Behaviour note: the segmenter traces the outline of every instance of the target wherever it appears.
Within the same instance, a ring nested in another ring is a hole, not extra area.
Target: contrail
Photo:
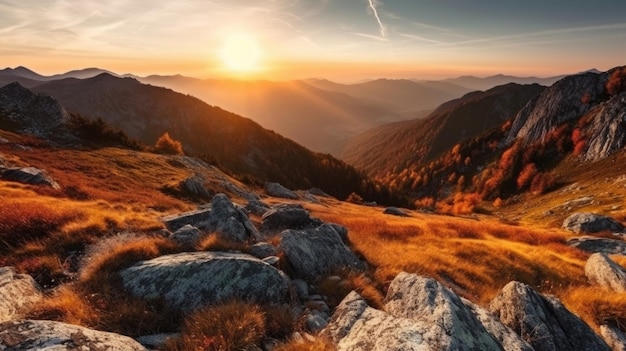
[[[386,29],[381,20],[379,16],[376,8],[374,2],[376,0],[368,0],[369,2],[369,6],[371,9],[377,21],[380,28],[380,33],[383,38],[386,37]]]

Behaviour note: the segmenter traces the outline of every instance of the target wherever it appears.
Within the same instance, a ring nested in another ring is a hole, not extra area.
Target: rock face
[[[606,325],[602,325],[600,328],[601,335],[602,335],[605,341],[610,347],[614,351],[626,351],[626,334],[617,328]]]
[[[279,247],[285,254],[292,266],[297,276],[309,281],[313,281],[337,268],[350,268],[360,270],[365,268],[365,264],[359,260],[357,256],[345,245],[340,236],[332,224],[324,224],[314,229],[300,230],[287,230],[281,233],[281,241]]]
[[[25,167],[23,168],[12,168],[6,169],[1,172],[1,178],[5,180],[23,183],[25,184],[38,185],[48,186],[56,189],[60,189],[59,184],[55,181],[48,175],[46,171],[33,167]]]
[[[208,305],[216,304],[236,298],[263,303],[283,303],[289,301],[290,280],[283,272],[250,255],[238,253],[210,252],[190,252],[163,256],[150,260],[140,262],[120,272],[125,288],[136,296],[148,299],[163,297],[170,306],[185,311],[193,311]]]
[[[499,342],[487,331],[483,325],[461,299],[451,291],[432,279],[402,272],[395,277],[390,286],[386,298],[385,310],[392,315],[413,320],[419,324],[424,332],[423,337],[429,345],[438,345],[438,350],[502,350]]]
[[[557,299],[543,296],[525,284],[516,281],[508,283],[489,305],[489,310],[506,325],[517,333],[537,351],[576,351],[587,350],[591,351],[610,350],[604,341],[594,333],[592,329],[579,318],[566,309]]]
[[[329,323],[322,333],[334,343],[339,351],[401,351],[406,350],[419,351],[435,350],[426,343],[424,337],[424,327],[409,319],[395,317],[390,314],[369,307],[363,298],[355,292],[350,292],[336,309]]]
[[[211,212],[208,219],[206,230],[214,232],[228,240],[241,242],[248,241],[256,241],[260,240],[260,234],[250,221],[246,213],[240,207],[236,207],[225,194],[218,194],[213,197]]]
[[[265,213],[262,217],[263,222],[260,228],[262,232],[273,232],[288,229],[299,229],[322,224],[319,220],[315,220],[310,217],[310,213],[299,204],[279,204],[269,211]]]
[[[626,242],[619,240],[603,238],[598,238],[586,236],[587,237],[572,238],[567,241],[567,244],[578,249],[589,252],[600,252],[608,254],[626,254]]]
[[[92,330],[87,328],[51,321],[20,320],[7,322],[0,324],[0,350],[22,351],[37,350],[87,350],[110,351],[146,351],[143,346],[131,338],[117,334]]]
[[[609,100],[600,104],[590,111],[585,118],[590,120],[590,123],[584,128],[583,132],[587,137],[587,148],[582,155],[583,159],[588,161],[597,160],[604,158],[623,147],[626,142],[626,93],[622,93],[614,96]]]
[[[602,286],[604,288],[618,292],[626,292],[626,272],[623,267],[622,267],[610,259],[606,254],[600,253],[595,253],[589,257],[585,265],[585,274],[591,283]]]
[[[624,232],[625,227],[620,223],[609,217],[591,213],[574,213],[565,219],[561,228],[577,233],[594,233],[603,231]]]
[[[270,182],[265,184],[265,191],[267,195],[274,197],[289,199],[298,199],[298,196],[292,191],[286,188],[278,183],[274,183]]]
[[[9,321],[19,316],[19,313],[26,309],[39,300],[42,296],[35,282],[31,276],[24,274],[16,274],[14,267],[0,267],[0,322]]]

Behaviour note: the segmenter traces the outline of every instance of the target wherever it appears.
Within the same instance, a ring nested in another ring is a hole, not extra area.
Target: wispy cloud
[[[384,24],[382,22],[378,13],[376,6],[377,4],[375,0],[368,0],[369,6],[378,24],[381,37],[386,39],[386,28]]]
[[[351,32],[351,34],[366,38],[384,42],[388,41],[387,38],[379,36],[369,34],[365,33],[355,32]]]

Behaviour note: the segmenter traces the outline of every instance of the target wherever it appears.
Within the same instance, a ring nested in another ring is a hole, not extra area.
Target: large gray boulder
[[[423,325],[409,319],[396,317],[368,306],[365,300],[354,291],[347,295],[336,309],[329,323],[322,332],[323,336],[327,337],[336,345],[339,351],[403,351],[407,350],[416,351],[423,351],[438,350],[429,346],[424,337],[426,330]]]
[[[506,285],[490,304],[489,310],[506,325],[517,333],[537,351],[581,351],[585,350],[594,351],[610,350],[606,344],[585,322],[565,308],[557,298],[543,296],[527,285],[519,282],[513,281]]]
[[[204,180],[202,176],[198,175],[194,175],[183,180],[180,184],[181,188],[188,193],[201,198],[206,199],[210,199],[211,195],[204,185]]]
[[[143,346],[131,338],[117,334],[99,331],[73,325],[51,321],[26,320],[4,322],[0,324],[0,350],[23,351],[38,350],[55,351],[78,350],[117,351],[146,351]]]
[[[1,173],[1,179],[11,181],[27,184],[34,185],[41,185],[50,187],[54,189],[60,189],[60,185],[49,176],[46,171],[33,167],[26,167],[22,168],[12,168],[4,169]]]
[[[413,320],[423,327],[423,337],[429,345],[437,346],[437,350],[476,350],[502,350],[501,345],[485,328],[479,320],[459,297],[451,291],[433,279],[407,273],[401,271],[391,283],[385,301],[385,310],[392,315]]]
[[[598,238],[587,236],[584,237],[572,238],[567,241],[568,245],[579,249],[584,251],[593,253],[598,252],[609,254],[626,254],[626,242],[619,240],[604,238]]]
[[[281,185],[282,184],[269,182],[265,184],[265,191],[267,195],[274,197],[281,198],[297,200],[298,198],[297,194]]]
[[[120,272],[125,288],[134,295],[146,299],[164,298],[169,306],[187,312],[196,310],[206,306],[234,299],[240,299],[262,303],[284,303],[289,301],[290,280],[283,272],[250,255],[238,253],[212,252],[189,252],[163,256],[150,260],[140,262]]]
[[[208,220],[206,230],[216,233],[226,239],[232,241],[242,242],[249,241],[259,241],[261,237],[257,229],[254,227],[249,218],[242,208],[234,205],[226,195],[221,193],[214,196],[211,203],[211,211]]]
[[[0,323],[14,319],[42,298],[41,294],[34,279],[30,275],[24,274],[17,274],[13,267],[0,267]]]
[[[589,257],[585,265],[585,274],[591,283],[598,285],[604,288],[618,292],[626,292],[626,272],[623,267],[622,267],[609,258],[605,253],[595,253]]]
[[[499,343],[504,351],[533,351],[533,348],[517,334],[513,330],[506,326],[497,318],[487,310],[466,300],[463,300],[464,303],[482,324],[487,332],[489,332]]]
[[[320,225],[321,221],[311,218],[309,212],[302,206],[298,204],[279,204],[267,212],[262,217],[263,221],[260,230],[266,233],[280,231],[286,229],[301,229],[315,225]]]
[[[619,329],[611,326],[605,325],[601,325],[600,330],[601,334],[605,341],[610,347],[614,351],[626,351],[626,334]]]
[[[336,269],[347,268],[351,269],[362,270],[366,268],[364,263],[344,244],[341,237],[337,232],[333,225],[328,224],[324,224],[314,229],[298,230],[287,230],[281,233],[281,239],[279,247],[284,253],[298,277],[302,278],[308,281],[314,281],[320,278]]]
[[[577,233],[594,233],[604,231],[608,231],[621,233],[624,232],[625,227],[620,223],[609,217],[591,213],[574,213],[565,219],[562,226],[565,229]]]

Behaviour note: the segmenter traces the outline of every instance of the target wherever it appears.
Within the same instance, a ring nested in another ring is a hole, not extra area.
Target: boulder
[[[331,198],[331,196],[319,188],[314,187],[310,189],[307,192],[313,195],[322,197]]]
[[[275,232],[287,229],[301,229],[315,225],[319,225],[322,223],[318,220],[315,220],[310,217],[310,213],[299,204],[279,204],[262,216],[262,220],[261,231],[266,232]]]
[[[617,328],[611,326],[605,325],[601,325],[600,330],[601,334],[605,341],[613,351],[626,351],[626,334],[622,331]]]
[[[466,305],[459,297],[451,291],[433,279],[402,272],[394,278],[389,287],[385,302],[385,311],[394,316],[412,320],[421,326],[422,336],[427,343],[432,346],[437,346],[437,350],[500,350],[501,346]]]
[[[409,350],[414,351],[439,350],[428,345],[424,337],[425,329],[423,325],[409,319],[395,317],[388,313],[371,308],[359,294],[354,291],[347,295],[336,309],[329,323],[322,332],[322,336],[329,338],[337,347],[339,351],[349,350],[354,351],[402,351]]]
[[[203,235],[202,231],[195,227],[191,225],[187,224],[176,231],[169,236],[170,239],[183,248],[192,250],[196,247]]]
[[[271,206],[264,202],[259,200],[250,200],[246,206],[245,207],[246,210],[255,215],[260,216],[264,215],[267,212],[271,210]]]
[[[181,189],[195,196],[205,199],[210,199],[211,195],[204,185],[204,180],[201,176],[195,175],[184,179],[181,183]]]
[[[609,217],[591,213],[574,213],[565,219],[561,228],[577,233],[594,233],[604,231],[608,231],[621,233],[624,232],[625,227],[620,223]]]
[[[134,339],[142,345],[152,350],[160,350],[165,349],[166,344],[170,340],[176,339],[180,337],[180,333],[163,333],[157,334],[148,335],[137,337]]]
[[[261,238],[259,233],[250,221],[247,215],[242,208],[234,205],[226,195],[221,193],[214,196],[211,203],[211,211],[208,220],[206,230],[214,232],[226,239],[230,241],[242,242],[249,241],[257,241]]]
[[[273,197],[289,199],[297,200],[298,196],[292,191],[277,183],[269,182],[265,184],[265,190],[266,194]]]
[[[277,256],[278,252],[276,248],[272,244],[265,242],[261,242],[251,246],[248,251],[250,254],[260,259],[261,259],[272,256]]]
[[[8,321],[16,318],[25,310],[42,298],[41,294],[34,279],[30,275],[24,274],[16,274],[14,267],[0,267],[0,322]]]
[[[608,254],[626,254],[626,242],[619,240],[603,238],[587,237],[572,238],[567,241],[568,245],[579,249],[588,252],[600,252]]]
[[[210,213],[210,209],[201,209],[199,210],[191,211],[178,214],[169,215],[162,218],[161,220],[170,231],[176,231],[186,225],[190,225],[197,228],[206,227]]]
[[[117,334],[99,331],[78,326],[52,321],[21,320],[0,323],[0,350],[24,351],[37,350],[78,350],[119,351],[146,351],[143,346],[131,338]]]
[[[340,236],[332,225],[324,224],[314,229],[298,230],[287,230],[281,233],[281,239],[279,247],[284,253],[298,277],[302,278],[308,281],[314,281],[336,269],[345,268],[360,270],[365,269],[365,264],[345,245]]]
[[[388,207],[384,209],[383,214],[387,214],[396,216],[400,216],[405,217],[409,215],[403,210],[396,207]]]
[[[2,171],[1,178],[4,180],[17,182],[27,184],[48,186],[54,189],[60,189],[60,185],[49,176],[46,171],[33,167],[26,167],[22,168],[9,168]]]
[[[140,262],[120,272],[125,288],[134,295],[146,299],[164,298],[169,306],[186,312],[194,311],[203,307],[234,299],[240,299],[262,303],[284,303],[289,301],[290,296],[289,289],[291,284],[289,278],[281,271],[250,255],[239,253],[211,252],[188,252],[163,256],[150,260]]]
[[[517,333],[537,351],[578,351],[587,350],[591,351],[610,350],[606,344],[585,322],[565,308],[558,299],[541,295],[529,286],[519,282],[513,281],[506,285],[490,304],[489,310],[506,325]]]
[[[609,258],[605,253],[595,253],[589,257],[585,265],[585,274],[591,283],[598,285],[604,288],[618,292],[626,292],[626,272],[623,267],[622,267]]]

